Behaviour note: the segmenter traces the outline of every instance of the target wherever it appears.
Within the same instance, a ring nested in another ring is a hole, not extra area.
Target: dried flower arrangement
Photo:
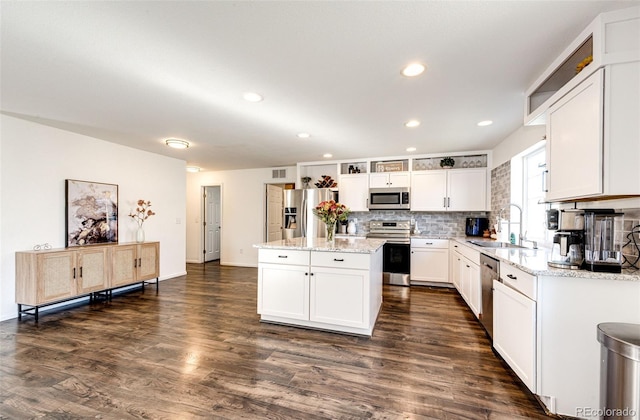
[[[139,227],[142,227],[143,223],[147,219],[151,216],[157,214],[148,208],[151,206],[151,202],[140,199],[137,203],[137,207],[135,211],[132,212],[128,215],[135,220]]]

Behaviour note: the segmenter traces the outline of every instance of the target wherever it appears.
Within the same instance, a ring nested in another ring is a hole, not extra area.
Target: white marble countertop
[[[522,248],[493,248],[477,246],[466,241],[471,240],[484,240],[482,238],[449,238],[457,241],[487,255],[495,257],[503,263],[507,263],[533,275],[538,276],[569,277],[594,278],[609,280],[640,281],[640,270],[625,269],[620,273],[606,273],[594,272],[586,270],[572,270],[553,268],[548,266],[547,262],[549,259],[550,250],[543,248],[538,249]],[[492,241],[491,239],[484,239],[485,240]]]
[[[368,239],[360,237],[352,237],[348,238],[335,238],[334,242],[329,242],[324,238],[296,238],[281,240],[252,245],[256,248],[263,249],[285,249],[310,251],[333,252],[368,253],[374,253],[383,246],[386,241],[383,239]]]

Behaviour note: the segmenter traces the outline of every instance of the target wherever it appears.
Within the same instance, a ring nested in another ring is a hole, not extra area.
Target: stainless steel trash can
[[[597,338],[601,345],[600,398],[600,408],[598,412],[600,418],[609,419],[640,420],[640,324],[620,323],[602,323],[597,326]]]

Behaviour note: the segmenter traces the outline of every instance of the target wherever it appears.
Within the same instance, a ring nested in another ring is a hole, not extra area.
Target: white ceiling
[[[638,1],[369,1],[198,1],[102,1],[1,1],[0,108],[4,113],[137,148],[186,160],[209,171],[287,165],[302,161],[319,161],[324,153],[333,153],[333,159],[404,155],[408,146],[416,146],[418,154],[490,149],[523,124],[523,91],[599,12],[633,6]],[[411,79],[399,75],[402,67],[414,60],[429,66],[424,75]],[[183,152],[167,148],[162,141],[170,136],[188,140],[192,146]],[[261,103],[248,103],[241,98],[246,91],[260,92],[265,98]],[[402,124],[413,117],[423,122],[412,130]],[[480,128],[475,123],[490,118],[494,125]],[[297,132],[310,132],[310,139],[297,139]]]

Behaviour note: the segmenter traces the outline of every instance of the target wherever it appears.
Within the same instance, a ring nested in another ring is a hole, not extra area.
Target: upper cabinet
[[[399,159],[401,160],[379,161],[371,161],[371,173],[369,179],[369,188],[387,188],[410,187],[410,182],[409,163],[408,159]]]
[[[368,211],[368,201],[369,175],[367,172],[367,162],[348,162],[340,164],[340,173],[338,182],[339,192],[339,202],[347,206],[352,211]]]
[[[538,125],[546,123],[546,112],[552,105],[582,82],[601,67],[612,64],[636,61],[640,58],[640,7],[634,7],[599,15],[563,52],[538,78],[525,93],[524,120],[525,125]]]
[[[640,13],[640,6],[620,11],[600,15],[574,43],[578,43],[586,34],[589,41],[580,45],[592,45],[593,61],[559,89],[542,105],[547,131],[547,162],[546,201],[568,201],[602,199],[640,195],[640,166],[637,162],[640,155],[640,126],[637,121],[640,114]]]
[[[476,168],[474,169],[452,169],[433,171],[414,172],[411,181],[411,211],[487,211],[487,168]]]

